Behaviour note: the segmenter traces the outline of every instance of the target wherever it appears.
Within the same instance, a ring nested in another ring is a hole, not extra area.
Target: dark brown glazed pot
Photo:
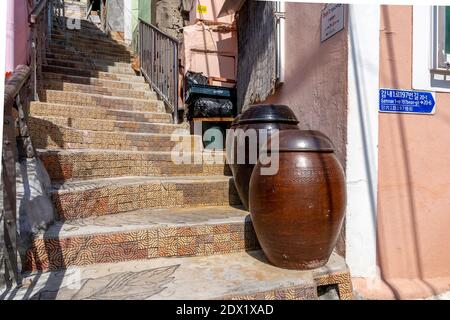
[[[240,115],[238,120],[235,121],[233,129],[239,130],[240,128],[244,134],[247,130],[252,129],[259,133],[259,130],[263,129],[267,130],[267,141],[275,130],[281,130],[298,129],[298,121],[291,109],[284,105],[253,105]],[[228,134],[227,139],[227,158],[233,175],[236,188],[242,203],[247,210],[249,207],[249,185],[252,172],[256,162],[250,154],[249,140],[245,140],[235,135]],[[257,133],[256,152],[259,156],[260,145],[266,141],[260,141],[260,135]],[[245,161],[238,163],[238,153],[243,151]],[[233,146],[234,152],[234,156],[230,156],[229,143]],[[237,141],[241,139],[242,145]],[[237,149],[241,146],[241,150]]]
[[[234,137],[233,132],[236,128],[241,115],[238,115],[232,122],[230,126],[230,130],[228,132],[227,130],[226,143],[226,158],[233,176],[234,178],[235,174],[235,167],[234,165],[235,161],[231,150],[233,147],[235,151],[236,150]]]
[[[325,135],[317,131],[289,130],[280,132],[271,138],[279,137],[279,171],[274,175],[261,175],[261,163],[256,165],[251,178],[250,189],[250,211],[255,231],[260,244],[268,260],[276,266],[289,269],[309,269],[321,267],[326,264],[336,244],[343,222],[346,203],[346,194],[344,172],[341,165],[335,156],[333,144]],[[269,141],[266,148],[271,149],[271,141]]]

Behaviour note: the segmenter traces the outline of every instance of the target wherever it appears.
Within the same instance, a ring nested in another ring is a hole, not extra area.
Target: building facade
[[[321,39],[321,15],[327,8],[327,4],[286,3],[284,9],[272,3],[259,3],[255,1],[241,1],[227,6],[238,11],[236,16],[248,18],[248,11],[270,5],[274,16],[283,20],[281,51],[277,51],[270,42],[278,43],[279,29],[268,40],[259,42],[256,52],[271,52],[262,62],[258,58],[251,69],[246,63],[255,51],[246,47],[254,44],[239,40],[238,89],[242,110],[252,103],[268,103],[285,104],[291,107],[298,117],[301,129],[319,129],[331,138],[337,150],[337,155],[346,171],[348,200],[345,227],[337,251],[345,256],[353,276],[355,289],[367,298],[413,298],[431,296],[448,290],[450,282],[450,237],[447,231],[450,221],[448,214],[450,196],[448,166],[450,156],[447,151],[449,127],[447,101],[450,97],[447,58],[449,40],[445,36],[450,16],[448,9],[443,7],[356,5],[346,5],[343,16],[344,28],[326,40]],[[436,98],[436,109],[434,115],[379,112],[379,88],[410,90],[432,92]],[[239,37],[259,28],[263,33],[280,23],[276,20],[268,24],[261,14],[254,25],[237,23]],[[282,68],[279,73],[271,73],[271,64]],[[261,85],[261,70],[269,73]],[[250,83],[240,83],[245,77]],[[263,70],[259,64],[269,65]]]

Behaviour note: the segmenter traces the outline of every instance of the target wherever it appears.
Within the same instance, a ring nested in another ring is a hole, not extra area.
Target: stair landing
[[[347,299],[351,297],[351,285],[348,278],[348,272],[344,259],[333,254],[327,265],[322,268],[310,271],[300,271],[280,269],[269,264],[261,251],[249,251],[216,256],[180,258],[161,258],[144,261],[132,261],[110,264],[98,264],[86,267],[75,268],[43,274],[31,274],[24,279],[24,286],[15,293],[14,299],[99,300],[105,299],[112,300],[192,300],[215,299],[235,300],[246,299],[256,300],[301,299],[317,299],[317,287],[332,282],[338,284],[340,299]]]

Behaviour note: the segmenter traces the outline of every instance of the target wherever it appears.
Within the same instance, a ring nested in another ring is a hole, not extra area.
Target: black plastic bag
[[[199,98],[189,105],[189,119],[195,118],[202,117],[233,117],[233,103],[228,99],[203,98]]]
[[[195,84],[206,85],[208,84],[208,78],[201,73],[191,72],[193,71],[187,71],[185,77],[186,84],[186,88],[189,89],[190,86]]]

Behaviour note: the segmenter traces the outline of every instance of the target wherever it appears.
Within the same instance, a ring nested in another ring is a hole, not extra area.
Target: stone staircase
[[[45,233],[34,238],[23,262],[26,279],[33,282],[33,297],[39,299],[51,298],[188,299],[194,298],[209,299],[317,299],[317,285],[338,284],[341,298],[349,298],[351,294],[348,271],[342,258],[334,254],[326,267],[313,271],[292,271],[279,269],[268,264],[261,252],[248,213],[241,208],[228,166],[223,163],[177,165],[171,161],[171,150],[175,145],[174,132],[186,126],[174,124],[164,105],[145,81],[132,70],[130,49],[123,44],[112,39],[84,19],[82,29],[65,32],[54,28],[47,56],[47,64],[43,66],[44,76],[39,94],[40,102],[31,103],[29,123],[32,139],[53,183],[50,193],[58,219]],[[179,135],[194,147],[193,154],[203,154],[200,137]],[[95,290],[120,280],[123,285],[106,294],[100,294]],[[75,269],[79,274],[80,287],[75,290],[68,284]],[[68,2],[68,12],[76,12],[77,2]],[[224,158],[223,153],[216,153],[219,158]],[[43,273],[37,281],[34,275]]]

